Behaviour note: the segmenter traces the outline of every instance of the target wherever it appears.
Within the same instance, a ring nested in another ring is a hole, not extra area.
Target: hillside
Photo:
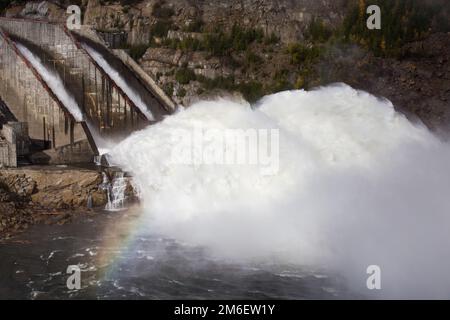
[[[199,99],[226,93],[241,95],[249,101],[255,101],[264,95],[287,89],[308,89],[333,82],[344,82],[392,100],[397,107],[413,118],[418,117],[431,128],[448,130],[450,119],[450,26],[450,6],[447,1],[380,0],[370,2],[380,4],[383,14],[382,31],[370,31],[366,29],[364,8],[368,5],[364,0],[300,0],[248,0],[216,1],[194,0],[126,0],[115,2],[88,0],[79,3],[84,11],[83,22],[107,35],[120,36],[119,47],[127,50],[176,102],[187,105]],[[44,4],[34,3],[11,5],[5,15],[34,17],[63,21],[65,17],[63,1]]]

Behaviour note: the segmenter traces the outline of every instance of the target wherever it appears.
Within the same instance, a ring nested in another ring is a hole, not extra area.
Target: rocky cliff
[[[450,4],[444,0],[411,1],[407,0],[373,0],[383,8],[382,31],[369,32],[365,26],[365,0],[223,0],[216,1],[198,0],[124,0],[120,1],[84,0],[80,2],[83,12],[83,23],[91,26],[104,35],[120,34],[120,47],[128,51],[141,65],[176,102],[184,105],[219,94],[236,93],[251,101],[273,92],[290,89],[311,88],[332,82],[341,81],[392,100],[399,109],[412,117],[419,118],[432,129],[448,131],[450,115],[449,98]],[[45,2],[10,7],[6,14],[12,16],[28,16],[63,21],[65,3],[56,1],[45,6]]]
[[[129,32],[129,44],[148,43],[152,36],[151,28],[163,20],[170,20],[170,27],[177,29],[194,30],[196,23],[201,22],[204,31],[212,31],[218,27],[229,29],[235,24],[255,28],[260,28],[268,34],[273,33],[280,37],[282,41],[287,43],[301,39],[306,26],[313,17],[318,17],[324,20],[327,24],[338,25],[342,20],[345,0],[220,0],[216,1],[198,0],[174,0],[166,1],[156,0],[134,1],[125,1],[112,3],[99,0],[91,0],[87,1],[84,23],[100,29],[109,30],[119,29]]]

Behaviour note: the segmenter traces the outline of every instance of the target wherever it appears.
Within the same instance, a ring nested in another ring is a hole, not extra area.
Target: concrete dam
[[[64,25],[41,21],[22,19],[0,18],[0,125],[2,129],[0,143],[0,164],[8,166],[17,166],[17,158],[26,156],[32,163],[43,164],[55,164],[88,163],[101,153],[105,141],[117,141],[126,137],[132,132],[159,121],[174,111],[175,105],[148,74],[122,50],[111,50],[94,31],[84,27],[76,31],[70,31]]]

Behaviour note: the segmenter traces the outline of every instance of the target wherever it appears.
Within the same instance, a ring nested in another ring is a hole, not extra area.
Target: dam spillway
[[[65,164],[69,163],[92,162],[93,157],[99,154],[98,149],[102,147],[100,141],[123,139],[133,132],[161,120],[175,109],[173,103],[154,82],[150,83],[123,60],[124,51],[120,57],[101,43],[79,33],[71,32],[62,25],[48,22],[23,19],[0,18],[1,35],[0,40],[0,95],[10,110],[19,121],[28,123],[30,139],[44,151],[49,163]],[[49,71],[58,74],[68,95],[72,97],[81,110],[82,118],[73,116],[66,101],[62,101],[57,93],[30,61],[23,53],[24,49],[38,59]],[[115,73],[121,77],[115,77]]]

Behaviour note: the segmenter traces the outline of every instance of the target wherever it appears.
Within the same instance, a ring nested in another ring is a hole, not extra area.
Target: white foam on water
[[[46,66],[42,62],[40,58],[36,56],[27,48],[20,43],[16,43],[16,46],[21,53],[31,64],[36,70],[45,82],[62,103],[67,109],[76,121],[83,121],[83,115],[79,106],[72,95],[67,91],[62,80],[58,74],[52,71],[48,70]]]
[[[350,288],[364,294],[384,297],[421,298],[450,297],[450,235],[450,148],[421,125],[412,123],[395,111],[391,103],[343,84],[308,91],[288,91],[264,97],[252,111],[249,104],[220,99],[201,102],[129,137],[111,151],[112,160],[133,174],[144,201],[146,225],[150,232],[162,232],[178,240],[210,248],[216,255],[240,260],[257,259],[323,268],[347,278]],[[171,133],[179,129],[193,130],[197,129],[276,128],[280,133],[280,169],[277,174],[263,176],[257,166],[241,165],[181,165],[170,161],[173,152],[182,142],[173,139]],[[375,292],[366,289],[366,270],[369,265],[380,265],[382,272],[382,290]]]
[[[126,200],[126,196],[125,194],[127,186],[127,182],[124,176],[124,172],[117,172],[115,175],[110,188],[109,187],[107,192],[108,198],[108,202],[105,207],[106,210],[111,211],[120,211],[126,209],[125,204]]]
[[[121,76],[119,72],[112,67],[101,54],[87,44],[83,43],[82,44],[83,47],[96,62],[115,82],[131,100],[147,118],[149,120],[154,120],[154,117],[148,107],[137,92],[133,88],[129,86],[125,79]]]

